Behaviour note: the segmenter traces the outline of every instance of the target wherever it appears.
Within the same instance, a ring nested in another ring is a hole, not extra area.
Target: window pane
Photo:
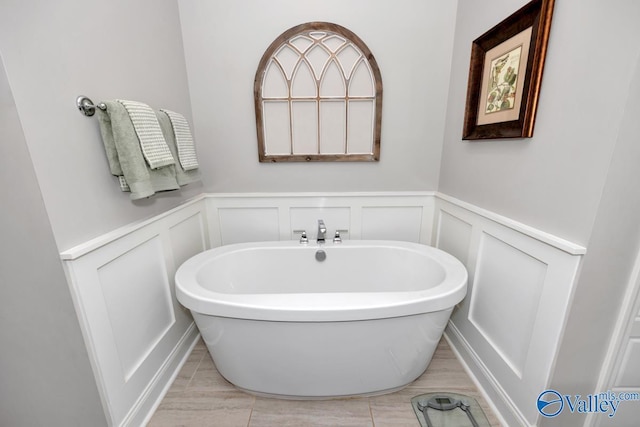
[[[298,36],[291,39],[290,43],[296,47],[300,52],[304,53],[313,43],[313,39],[311,39],[301,35],[302,36]]]
[[[305,55],[311,64],[315,74],[316,79],[319,80],[323,70],[327,62],[330,57],[329,53],[321,45],[317,45],[310,49],[310,51]]]
[[[329,48],[332,52],[336,52],[341,46],[345,44],[346,40],[336,35],[333,35],[326,38],[322,41],[323,44]]]
[[[288,89],[286,81],[281,70],[274,61],[271,61],[269,66],[265,74],[265,78],[263,88],[263,97],[269,98],[273,97],[288,98]]]
[[[375,94],[373,79],[369,68],[364,60],[361,60],[358,64],[350,81],[349,96],[374,96]]]
[[[356,64],[356,62],[361,56],[359,52],[351,45],[349,45],[338,53],[337,57],[347,78],[350,78],[352,72]]]
[[[307,64],[306,61],[302,61],[295,72],[292,83],[292,97],[315,97],[317,93],[317,85]]]
[[[346,92],[345,83],[343,75],[336,62],[337,61],[331,61],[322,79],[320,86],[320,96],[346,97]]]
[[[317,103],[314,101],[292,101],[292,118],[293,140],[293,154],[318,154],[318,122]]]
[[[320,101],[320,154],[345,154],[346,146],[345,147],[346,127],[346,101]]]
[[[348,135],[347,146],[349,154],[368,154],[373,152],[374,100],[366,100],[364,101],[349,101],[348,124]]]
[[[286,75],[287,79],[291,79],[292,72],[298,60],[299,56],[293,49],[286,45],[280,48],[275,57],[281,65]]]
[[[265,154],[269,155],[280,154],[291,154],[290,122],[289,117],[289,108],[287,100],[283,102],[275,101],[266,101],[263,103],[264,125],[264,136]]]

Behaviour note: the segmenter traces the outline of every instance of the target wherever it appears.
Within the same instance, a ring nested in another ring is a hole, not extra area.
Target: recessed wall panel
[[[640,317],[636,317],[633,323],[632,324],[630,335],[632,337],[636,337],[640,338]]]
[[[223,245],[227,244],[248,242],[255,241],[274,241],[279,240],[279,220],[277,208],[220,208],[218,213],[221,233],[221,241]]]
[[[401,207],[367,207],[362,209],[362,238],[369,240],[396,240],[420,243],[420,237],[423,211],[422,207]]]
[[[154,237],[121,255],[98,269],[99,285],[103,295],[118,354],[123,370],[125,383],[131,377],[173,324],[175,319],[163,251],[159,237]]]
[[[438,224],[436,247],[454,256],[466,265],[468,261],[469,248],[471,239],[472,225],[441,209]]]
[[[176,269],[185,261],[194,255],[205,250],[204,231],[202,214],[199,213],[182,221],[173,226],[169,230],[172,251],[174,259]]]
[[[526,253],[487,233],[483,233],[477,261],[476,273],[469,313],[469,319],[504,360],[517,376],[521,378],[527,357],[547,271],[547,265]]]
[[[640,338],[632,338],[627,342],[627,346],[619,370],[615,384],[616,387],[627,387],[637,389],[640,384]]]
[[[610,417],[609,413],[596,413],[593,425],[595,427],[634,427],[638,426],[640,418],[640,402],[636,401],[620,401],[614,416]],[[611,391],[616,394],[623,392],[638,392],[638,386],[630,390],[628,389],[619,389],[613,388]]]

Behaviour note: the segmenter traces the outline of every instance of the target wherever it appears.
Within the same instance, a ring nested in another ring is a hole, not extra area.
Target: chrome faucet
[[[296,234],[300,234],[300,238],[299,243],[302,244],[307,244],[309,241],[307,235],[306,230],[293,230],[293,233]]]
[[[319,222],[318,223],[317,242],[320,244],[325,242],[325,239],[326,227],[322,219],[321,219],[317,221]]]

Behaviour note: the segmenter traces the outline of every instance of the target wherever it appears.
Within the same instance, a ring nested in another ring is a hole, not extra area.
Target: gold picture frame
[[[506,138],[525,138],[532,137],[553,11],[554,0],[533,0],[475,40],[472,45],[466,105],[463,129],[463,140],[472,140]]]

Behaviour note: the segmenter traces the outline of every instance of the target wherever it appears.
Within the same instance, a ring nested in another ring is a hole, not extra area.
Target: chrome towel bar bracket
[[[80,112],[87,116],[93,116],[95,113],[95,107],[99,108],[105,112],[107,108],[104,103],[100,103],[96,106],[90,98],[81,95],[76,98],[76,104]]]

